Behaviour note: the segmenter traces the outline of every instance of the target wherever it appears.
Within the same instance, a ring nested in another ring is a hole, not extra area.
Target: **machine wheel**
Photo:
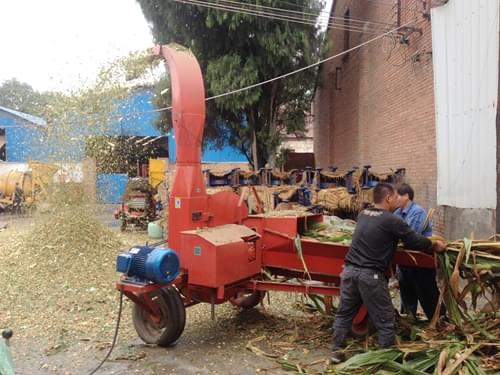
[[[265,292],[258,290],[248,292],[244,291],[238,292],[234,297],[229,300],[233,305],[241,307],[245,309],[253,308],[259,304],[265,296]]]
[[[135,329],[139,336],[145,343],[152,344],[156,344],[160,346],[169,346],[174,345],[183,332],[185,324],[185,308],[179,294],[176,289],[171,287],[160,290],[154,300],[158,306],[161,313],[160,319],[157,319],[148,312],[148,311],[138,304],[133,304],[132,316]]]
[[[351,333],[353,337],[358,338],[362,338],[375,332],[375,328],[368,314],[366,307],[362,305],[353,321],[351,328]]]
[[[356,338],[362,338],[372,334],[375,333],[375,327],[372,322],[370,318],[367,316],[365,320],[362,322],[358,324],[352,324],[351,329],[352,336]]]
[[[171,305],[171,309],[176,312],[175,313],[178,318],[177,325],[178,331],[176,340],[181,336],[184,330],[186,321],[186,312],[185,307],[179,292],[173,287],[169,287],[161,290],[164,300],[166,303]],[[160,346],[165,346],[164,344]]]

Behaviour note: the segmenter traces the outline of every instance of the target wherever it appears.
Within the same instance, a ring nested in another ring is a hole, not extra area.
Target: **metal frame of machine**
[[[147,343],[165,346],[173,344],[181,336],[185,323],[185,307],[201,302],[209,303],[213,306],[228,301],[243,307],[253,307],[259,303],[265,291],[288,291],[310,294],[339,295],[340,276],[348,246],[301,238],[303,263],[297,254],[295,240],[312,224],[322,221],[322,215],[309,213],[288,216],[248,215],[248,209],[235,192],[224,191],[211,195],[207,194],[201,168],[200,159],[205,113],[204,85],[200,68],[196,59],[189,50],[179,46],[163,46],[155,48],[155,53],[165,59],[169,67],[172,89],[172,116],[177,146],[177,160],[176,173],[169,199],[169,249],[174,250],[180,261],[180,272],[167,283],[148,279],[138,282],[131,277],[134,272],[133,262],[127,265],[128,276],[117,283],[117,288],[133,301],[133,321],[139,336]],[[398,251],[394,259],[395,264],[434,268],[434,256],[412,251]],[[353,334],[367,334],[368,319],[366,310],[363,306],[353,322]],[[149,266],[172,271],[166,264],[153,264]],[[280,280],[263,278],[262,269],[266,269],[266,275],[278,276]],[[140,267],[140,275],[146,274]],[[167,262],[167,257],[158,260]]]

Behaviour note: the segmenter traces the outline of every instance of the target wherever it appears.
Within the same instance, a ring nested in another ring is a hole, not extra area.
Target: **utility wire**
[[[414,22],[409,22],[402,25],[377,36],[366,41],[351,48],[321,60],[317,62],[271,79],[258,83],[224,93],[205,98],[205,101],[209,101],[251,89],[277,80],[282,79],[300,72],[320,65],[326,62],[342,56],[353,51],[360,49],[360,48],[395,32],[412,24]],[[108,119],[130,117],[143,114],[162,112],[173,109],[169,106],[147,111],[133,112],[108,117]]]
[[[198,0],[171,0],[175,2],[204,7],[211,9],[220,10],[243,14],[258,16],[265,18],[292,22],[314,26],[318,25],[318,21],[315,19],[305,19],[301,17],[280,14],[258,10],[254,10],[245,8]],[[376,33],[381,30],[372,27],[353,25],[350,23],[351,19],[342,18],[343,21],[349,21],[349,25],[342,23],[328,23],[327,28],[345,30],[363,33]]]
[[[326,62],[334,59],[349,53],[357,50],[364,46],[376,41],[388,35],[408,26],[415,22],[411,21],[404,24],[375,37],[370,39],[351,48],[339,53],[302,68],[296,70],[268,80],[228,92],[221,94],[205,98],[205,101],[208,101],[231,95],[240,92],[264,85],[277,80],[282,79],[300,72],[320,65]],[[150,112],[160,112],[172,109],[172,105],[168,107],[160,108]],[[189,128],[184,123],[184,129],[191,133],[194,137],[194,134],[190,132]]]
[[[264,81],[241,88],[224,93],[205,98],[205,101],[208,101],[231,95],[237,93],[261,86],[274,81],[279,80],[303,71],[320,65],[326,62],[342,56],[349,53],[357,50],[364,46],[376,41],[380,39],[412,24],[414,22],[409,22],[392,29],[342,52],[328,57],[317,62],[290,72]],[[125,113],[126,114],[112,115],[107,117],[108,120],[116,118],[121,119],[146,114],[163,112],[172,109],[172,106],[168,106],[146,111],[141,111]]]
[[[284,14],[257,9],[250,9],[241,7],[241,3],[228,0],[221,0],[224,2],[231,4],[237,3],[239,6],[211,2],[199,0],[174,0],[174,1],[186,3],[192,5],[197,5],[209,8],[234,12],[246,14],[250,14],[267,18],[277,19],[281,20],[313,25],[317,25],[319,22],[317,15],[312,14],[313,18],[301,17],[302,16]],[[326,25],[332,28],[351,29],[356,32],[372,32],[381,31],[373,26],[354,25],[349,18],[349,25],[345,25],[346,18],[339,18],[342,22],[335,23],[335,21]],[[360,22],[365,24],[367,23],[356,19],[355,22]],[[266,7],[272,9],[278,9],[276,8]],[[247,4],[247,5],[251,6],[251,4]]]
[[[257,10],[252,10],[244,8],[227,5],[222,5],[196,0],[172,0],[175,2],[191,5],[199,6],[211,9],[220,10],[236,13],[257,16],[270,19],[297,23],[314,26],[318,25],[317,21],[312,19],[308,20],[301,18],[292,16],[282,15]],[[328,26],[334,29],[340,29],[342,30],[349,29],[354,32],[363,32],[362,29],[355,27],[336,24],[332,24]],[[370,32],[375,33],[375,31],[368,30],[364,32]]]
[[[373,3],[384,3],[393,7],[397,5],[396,0],[369,0]],[[276,0],[277,2],[297,8],[301,9],[302,7],[301,5],[293,3],[289,1],[281,0]],[[401,5],[401,9],[403,10],[411,8],[409,6]],[[330,11],[324,9],[319,12],[330,14]]]
[[[320,60],[317,62],[293,71],[259,83],[254,84],[238,89],[206,98],[205,101],[209,101],[244,91],[260,86],[264,85],[271,82],[282,79],[295,74],[303,71],[320,65],[326,62],[339,57],[356,50],[364,46],[382,38],[403,28],[407,26],[414,22],[409,22],[405,24],[395,28],[375,37],[344,51],[324,59]],[[155,112],[159,112],[172,109],[172,106],[154,110]]]
[[[289,13],[293,13],[294,15],[309,16],[316,18],[322,17],[326,17],[327,19],[343,21],[344,17],[331,16],[327,15],[322,16],[314,13],[302,11],[293,10],[281,8],[262,5],[245,2],[240,1],[228,0],[220,0],[215,4],[225,3],[236,4],[242,6],[248,6],[257,9],[261,8],[279,12]],[[373,24],[379,26],[391,26],[385,23],[374,21],[367,21],[355,19],[350,19],[353,23],[369,24]],[[320,14],[325,11],[319,11]]]

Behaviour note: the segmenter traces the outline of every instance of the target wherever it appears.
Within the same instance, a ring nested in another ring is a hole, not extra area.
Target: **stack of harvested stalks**
[[[499,311],[500,277],[500,242],[491,240],[483,241],[465,239],[448,243],[446,252],[438,257],[443,282],[440,300],[444,300],[447,308],[448,323],[444,329],[436,330],[436,323],[439,315],[438,310],[428,326],[420,330],[413,327],[409,342],[400,342],[397,348],[370,351],[351,357],[347,362],[335,367],[334,373],[342,374],[375,373],[408,374],[425,374],[430,373],[446,375],[461,374],[498,374],[500,370],[500,315]],[[465,285],[460,290],[460,284]]]
[[[344,210],[350,212],[354,212],[359,210],[360,206],[359,201],[356,195],[349,193],[345,187],[338,187],[332,188],[319,190],[316,194],[312,193],[312,205],[319,205],[330,211],[334,211],[338,209]]]
[[[285,185],[280,186],[275,186],[271,187],[263,186],[255,186],[253,189],[248,187],[244,187],[240,188],[240,195],[245,197],[249,206],[250,211],[255,210],[257,204],[255,195],[256,193],[261,203],[263,204],[265,212],[269,212],[275,209],[275,200],[274,195],[277,194],[280,200],[290,201],[297,192],[297,187],[293,186]]]
[[[219,192],[224,191],[234,191],[234,189],[232,187],[228,186],[222,186],[218,187],[207,187],[206,189],[206,193],[209,195],[213,195]]]
[[[470,322],[474,323],[478,315],[478,308],[480,313],[496,313],[500,306],[500,255],[500,242],[489,240],[472,240],[466,239],[449,243],[446,252],[439,256],[439,262],[442,270],[445,287],[441,294],[448,308],[450,320],[456,325],[463,328],[464,324]],[[482,306],[478,306],[478,301],[480,297],[487,303]],[[460,291],[459,282],[461,278],[466,284]],[[488,332],[484,331],[485,336],[490,336]],[[500,319],[496,323],[500,327]],[[500,337],[500,329],[496,338]]]

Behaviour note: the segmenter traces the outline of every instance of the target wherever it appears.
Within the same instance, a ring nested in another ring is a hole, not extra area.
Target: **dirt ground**
[[[280,362],[284,361],[315,369],[320,374],[328,368],[330,326],[331,322],[317,313],[305,312],[299,308],[301,296],[281,293],[270,295],[263,304],[254,309],[243,311],[227,303],[216,307],[216,320],[210,320],[210,305],[200,304],[188,308],[186,329],[175,347],[167,348],[144,345],[134,331],[131,320],[131,305],[127,300],[123,306],[122,319],[117,343],[109,359],[96,374],[104,374],[278,374],[285,373]],[[52,374],[71,375],[90,373],[104,357],[110,347],[114,331],[118,309],[119,295],[114,289],[113,281],[119,278],[111,265],[107,265],[105,281],[98,284],[103,296],[88,303],[70,300],[71,307],[64,305],[66,294],[52,295],[50,284],[48,289],[31,285],[35,298],[27,297],[14,301],[9,278],[0,281],[6,298],[0,309],[0,328],[10,327],[14,330],[11,346],[16,374],[25,375],[39,374],[44,375]],[[7,229],[0,231],[0,268],[4,268],[3,277],[11,270],[21,274],[6,276],[17,278],[25,277],[22,271],[16,271],[15,248],[21,246],[16,239],[37,225],[34,217],[0,216],[0,222],[7,223]],[[98,219],[120,237],[123,243],[132,244],[143,243],[149,239],[144,232],[119,233],[119,223],[112,218],[113,206],[105,206],[95,212]],[[64,290],[69,294],[72,290],[70,281]],[[53,290],[61,286],[54,280]],[[117,255],[111,254],[111,260]],[[90,281],[93,275],[87,275]]]

